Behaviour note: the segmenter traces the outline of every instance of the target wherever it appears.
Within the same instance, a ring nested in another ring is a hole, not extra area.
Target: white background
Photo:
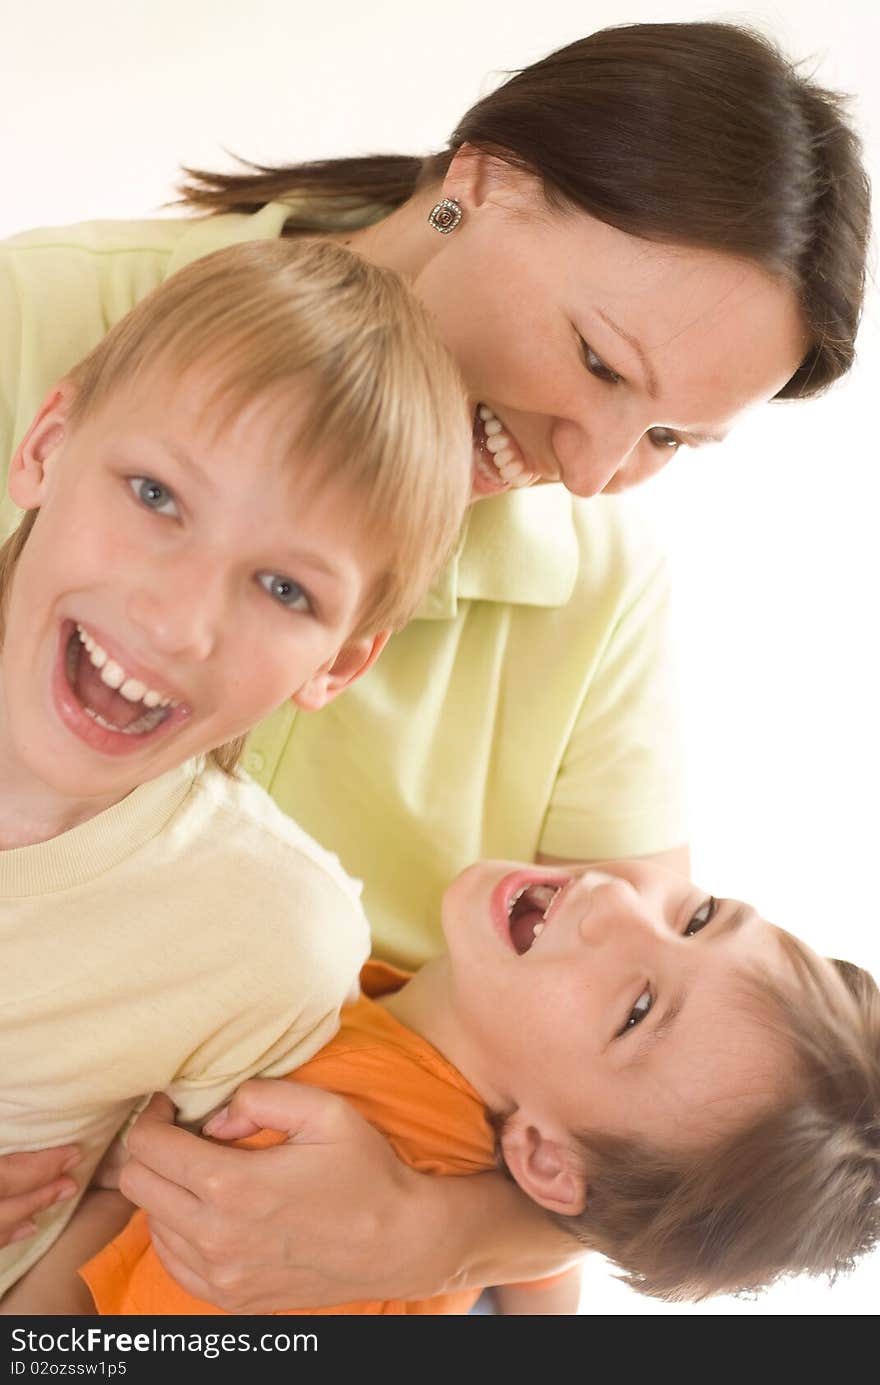
[[[744,422],[722,449],[680,458],[639,496],[667,543],[675,573],[683,699],[686,719],[696,878],[714,892],[745,898],[822,950],[858,961],[880,975],[877,826],[880,771],[878,636],[880,489],[873,401],[880,387],[880,312],[873,288],[860,343],[860,363],[851,378],[820,402],[770,405]],[[379,150],[421,152],[442,147],[461,113],[501,75],[592,29],[624,21],[729,18],[772,33],[825,84],[850,93],[876,183],[880,161],[880,8],[870,0],[799,0],[720,11],[698,4],[498,0],[373,0],[304,5],[295,0],[47,0],[23,5],[3,0],[0,57],[0,235],[40,224],[150,213],[169,197],[179,162],[217,168],[228,149],[266,162]],[[654,1304],[622,1289],[595,1258],[588,1267],[583,1310],[608,1314],[676,1313],[869,1314],[880,1301],[880,1256],[832,1290],[810,1281],[779,1287],[754,1304],[720,1299],[698,1308]]]

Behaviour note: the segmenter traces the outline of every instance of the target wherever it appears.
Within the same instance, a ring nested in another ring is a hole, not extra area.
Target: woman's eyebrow
[[[659,394],[659,387],[656,375],[650,362],[642,346],[637,339],[617,323],[602,308],[596,308],[596,313],[606,324],[617,335],[629,345],[638,358],[645,375],[649,397],[653,399],[657,398]]]
[[[645,375],[649,398],[656,399],[659,394],[659,383],[649,359],[640,342],[612,318],[602,308],[596,308],[596,313],[612,331],[628,344],[637,356]],[[724,440],[725,434],[717,434],[700,431],[676,430],[688,445],[697,447],[713,443],[719,443]]]

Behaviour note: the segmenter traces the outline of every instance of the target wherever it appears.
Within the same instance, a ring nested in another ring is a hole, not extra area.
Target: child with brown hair
[[[608,1255],[635,1289],[671,1300],[758,1289],[791,1272],[836,1275],[873,1247],[880,1234],[880,993],[868,974],[848,964],[828,961],[739,902],[708,897],[688,880],[649,861],[561,869],[485,861],[463,872],[444,894],[443,927],[449,951],[409,978],[373,962],[364,971],[365,997],[344,1012],[341,1033],[292,1077],[346,1096],[390,1140],[398,1157],[423,1172],[462,1175],[493,1168],[497,1154],[520,1187],[584,1245]],[[82,1270],[91,1295],[73,1273],[123,1215],[120,1194],[93,1193],[58,1246],[19,1290],[13,1311],[121,1314],[215,1314],[219,1310],[187,1293],[162,1268],[142,1212]],[[501,1287],[501,1311],[544,1314],[576,1311],[577,1268],[546,1285]],[[466,1312],[476,1292],[418,1301],[366,1302],[300,1312],[423,1314]],[[249,1083],[206,1126],[207,1133],[227,1139],[252,1135],[251,1098],[266,1110],[267,1084]],[[249,1162],[271,1154],[239,1153],[241,1178],[247,1179]],[[285,1137],[263,1133],[251,1145],[277,1144]]]
[[[338,864],[235,768],[245,732],[288,698],[305,710],[322,707],[364,673],[421,596],[455,540],[469,491],[470,432],[457,373],[417,304],[396,277],[332,243],[238,245],[185,268],[134,309],[47,397],[13,456],[10,496],[28,514],[0,554],[0,887],[3,964],[0,1046],[4,1054],[0,1152],[79,1145],[78,1192],[140,1100],[156,1089],[170,1089],[186,1120],[201,1120],[251,1074],[287,1072],[328,1041],[369,946],[358,889]],[[0,1253],[0,1295],[49,1248],[74,1210],[61,1200]]]

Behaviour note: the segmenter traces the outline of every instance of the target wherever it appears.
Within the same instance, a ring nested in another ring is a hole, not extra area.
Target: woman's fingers
[[[224,1109],[214,1115],[205,1125],[204,1132],[213,1138],[226,1140],[246,1138],[261,1129],[280,1131],[295,1143],[322,1143],[326,1140],[338,1138],[341,1125],[352,1110],[345,1101],[323,1090],[279,1079],[251,1079],[241,1086]]]
[[[72,1146],[0,1156],[0,1247],[34,1234],[36,1226],[32,1219],[36,1214],[57,1202],[73,1197],[78,1189],[75,1181],[63,1175],[79,1163],[79,1151]]]

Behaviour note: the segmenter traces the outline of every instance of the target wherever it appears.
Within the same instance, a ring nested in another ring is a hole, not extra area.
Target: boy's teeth
[[[545,925],[543,922],[536,923],[533,928],[533,937],[538,937],[544,931]]]
[[[121,666],[113,661],[108,659],[104,664],[100,671],[101,681],[112,689],[119,689],[125,679],[125,673]]]
[[[142,700],[148,690],[146,685],[138,680],[133,678],[129,678],[123,683],[119,689],[121,696],[131,702],[137,702]]]
[[[102,683],[117,691],[128,701],[134,703],[142,701],[148,709],[164,708],[172,704],[172,699],[149,687],[140,680],[127,675],[122,666],[109,658],[107,653],[81,625],[77,624],[76,628],[79,639],[83,645],[93,666],[99,671]]]

